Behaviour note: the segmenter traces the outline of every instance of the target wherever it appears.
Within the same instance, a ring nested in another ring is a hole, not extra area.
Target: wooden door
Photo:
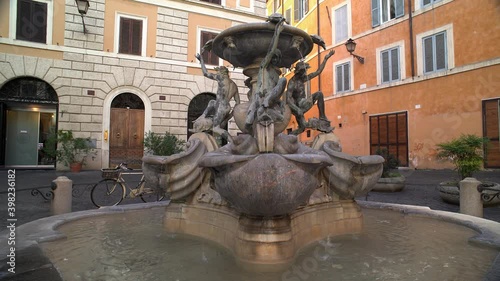
[[[142,164],[144,133],[144,109],[115,108],[111,108],[110,127],[110,167],[113,167],[119,163],[126,162],[130,168],[141,168]]]
[[[373,116],[370,117],[370,154],[376,154],[377,149],[382,148],[387,149],[390,154],[392,154],[398,158],[401,166],[408,166],[408,144],[407,121],[407,112],[401,112],[397,113],[383,115]]]
[[[500,168],[500,99],[491,100],[483,101],[483,136],[489,138],[489,143],[487,147],[485,161],[484,166],[487,168]]]

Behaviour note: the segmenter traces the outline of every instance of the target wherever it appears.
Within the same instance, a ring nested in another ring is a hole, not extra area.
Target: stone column
[[[53,191],[53,199],[51,203],[51,215],[57,215],[72,212],[72,180],[64,176],[59,176],[56,180],[52,181],[56,188]]]
[[[463,180],[459,183],[460,187],[460,213],[461,213],[478,217],[483,217],[483,204],[481,198],[481,194],[477,188],[481,182],[480,182],[474,178],[468,177]]]

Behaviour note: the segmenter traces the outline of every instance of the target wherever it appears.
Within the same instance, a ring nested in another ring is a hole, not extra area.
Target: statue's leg
[[[296,135],[297,135],[305,131],[305,130],[307,123],[303,115],[295,115],[295,118],[297,122],[298,126],[299,127],[295,130],[291,132],[291,134]]]
[[[283,93],[287,83],[287,81],[285,77],[283,77],[279,79],[277,84],[266,96],[262,105],[266,108],[271,107],[277,104],[281,97]]]
[[[324,97],[322,92],[320,90],[312,95],[313,100],[313,104],[317,102],[317,106],[318,108],[320,119],[327,120],[326,113],[325,115]]]
[[[245,128],[246,128],[248,132],[252,132],[252,126],[254,122],[256,115],[257,108],[259,103],[259,98],[257,92],[253,97],[253,99],[247,111],[247,116],[245,122]]]
[[[219,127],[220,126],[216,126],[213,128],[213,132],[216,134],[221,136],[222,138],[231,143],[233,142],[233,140],[231,136],[226,130]]]
[[[220,127],[224,127],[224,121],[227,117],[229,114],[231,110],[229,103],[219,103],[219,104],[216,110],[217,110],[213,119],[213,125],[214,127],[218,126]]]
[[[205,118],[206,117],[214,116],[214,115],[216,112],[216,100],[210,100],[207,106],[201,116]]]

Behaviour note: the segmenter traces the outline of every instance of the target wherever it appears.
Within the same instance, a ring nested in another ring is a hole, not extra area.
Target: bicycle
[[[164,200],[165,195],[161,189],[153,189],[145,187],[145,182],[144,175],[142,176],[140,181],[136,187],[132,189],[128,186],[125,180],[123,179],[122,174],[143,174],[139,172],[130,172],[134,170],[127,167],[127,163],[121,163],[114,169],[101,169],[103,179],[94,185],[91,190],[91,201],[96,207],[113,206],[120,204],[126,197],[127,188],[130,190],[128,196],[132,198],[139,196],[144,203]]]

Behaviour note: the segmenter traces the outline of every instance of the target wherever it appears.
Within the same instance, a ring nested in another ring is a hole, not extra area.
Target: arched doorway
[[[55,159],[44,156],[43,149],[47,140],[56,133],[58,104],[58,97],[52,86],[44,81],[33,77],[20,77],[10,81],[0,88],[0,165],[11,167],[54,167]]]
[[[132,93],[122,93],[115,97],[111,102],[110,121],[109,144],[109,166],[112,167],[125,161],[132,168],[140,168],[142,164],[144,132],[144,121],[145,115],[144,104],[140,97]]]

